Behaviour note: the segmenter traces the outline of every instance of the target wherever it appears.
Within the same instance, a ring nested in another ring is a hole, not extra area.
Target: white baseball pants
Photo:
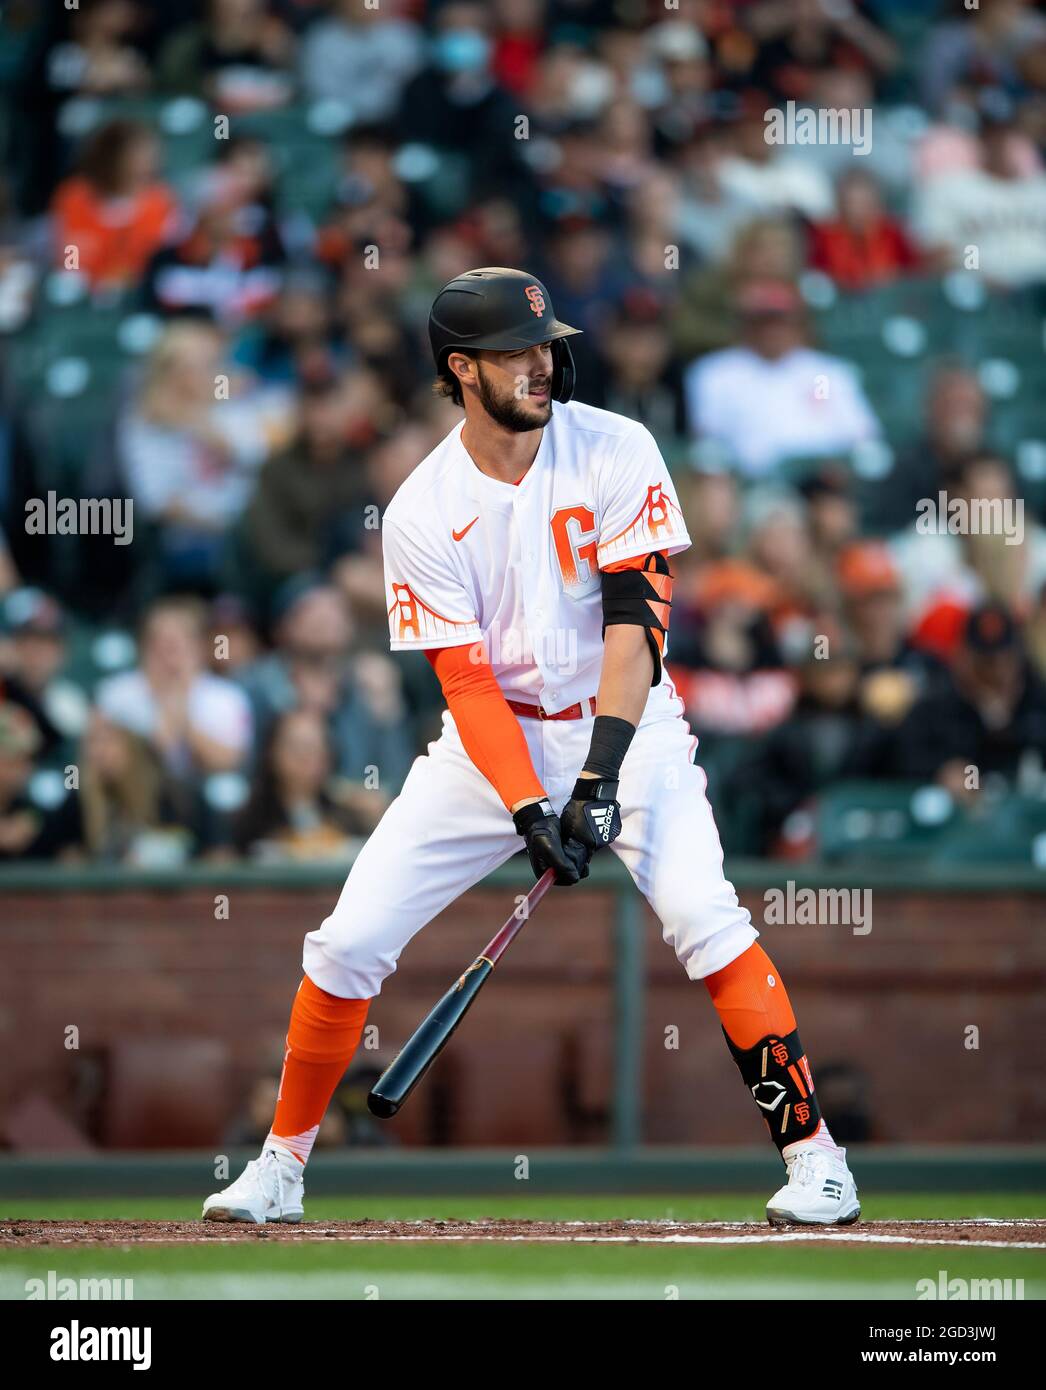
[[[305,938],[303,968],[312,981],[327,992],[347,999],[376,997],[410,939],[449,904],[523,847],[511,818],[494,789],[467,757],[450,713],[444,711],[442,736],[414,763],[402,789],[358,855],[331,916]],[[654,689],[620,772],[622,833],[612,846],[662,923],[664,936],[692,980],[717,972],[746,950],[759,935],[723,873],[723,856],[701,769],[690,761],[696,741],[681,714],[682,704],[668,681]],[[566,804],[590,746],[592,715],[569,721],[520,718],[537,774],[557,812]],[[584,894],[580,885],[559,891]]]

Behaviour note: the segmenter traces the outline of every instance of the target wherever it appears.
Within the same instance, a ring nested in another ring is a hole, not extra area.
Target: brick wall
[[[273,890],[250,886],[231,891],[229,921],[215,920],[213,890],[48,893],[6,892],[0,900],[0,1128],[39,1110],[41,1101],[102,1136],[118,1132],[106,1090],[116,1085],[118,1055],[172,1056],[207,1142],[241,1104],[252,1079],[276,1058],[299,973],[301,935],[319,922],[337,895],[330,889]],[[1046,1054],[1046,929],[1040,896],[1024,893],[939,894],[875,890],[873,931],[862,938],[845,927],[770,926],[761,937],[788,985],[814,1070],[842,1062],[864,1073],[874,1137],[896,1142],[1046,1140],[1042,1057]],[[613,894],[587,887],[582,894],[549,894],[423,1087],[392,1126],[401,1141],[502,1145],[607,1141],[613,1055]],[[644,1138],[655,1143],[747,1143],[762,1131],[730,1060],[703,986],[689,982],[647,915],[643,1012]],[[513,900],[508,889],[475,889],[415,939],[371,1012],[384,1057],[390,1055],[503,919]],[[126,1107],[141,1118],[149,1107],[132,1076]],[[762,894],[741,894],[758,921],[762,916]],[[970,1025],[980,1030],[977,1050],[964,1046]],[[78,1028],[78,1048],[66,1047],[68,1027]],[[156,1142],[170,1142],[158,1111]],[[678,1029],[678,1048],[664,1045],[671,1028]]]

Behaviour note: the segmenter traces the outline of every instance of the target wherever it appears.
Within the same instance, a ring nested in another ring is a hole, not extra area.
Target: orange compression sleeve
[[[492,785],[508,808],[529,797],[542,797],[546,794],[534,769],[524,734],[517,719],[510,709],[484,654],[476,660],[477,645],[428,649],[425,653],[437,676],[466,752],[473,763]]]

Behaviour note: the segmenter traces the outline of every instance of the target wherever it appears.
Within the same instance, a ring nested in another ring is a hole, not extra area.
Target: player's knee
[[[305,937],[303,962],[307,973],[322,987],[327,988],[323,981],[336,982],[339,987],[331,991],[346,997],[370,998],[378,993],[382,983],[395,969],[399,952],[389,948],[387,933],[365,919],[354,923],[346,929],[335,917],[330,917],[314,932]]]
[[[715,893],[703,893],[681,887],[658,899],[657,910],[662,922],[666,941],[673,946],[681,961],[690,957],[694,951],[726,935],[742,932],[752,934],[750,914],[739,902],[730,885],[724,882]]]

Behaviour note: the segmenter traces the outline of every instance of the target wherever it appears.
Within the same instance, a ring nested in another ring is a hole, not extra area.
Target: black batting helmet
[[[436,296],[429,315],[429,335],[438,373],[445,374],[447,357],[451,351],[514,350],[551,341],[553,357],[552,399],[563,403],[570,400],[574,387],[575,369],[567,338],[582,331],[556,320],[548,292],[538,279],[522,271],[503,267],[489,267],[470,270],[447,283]]]

